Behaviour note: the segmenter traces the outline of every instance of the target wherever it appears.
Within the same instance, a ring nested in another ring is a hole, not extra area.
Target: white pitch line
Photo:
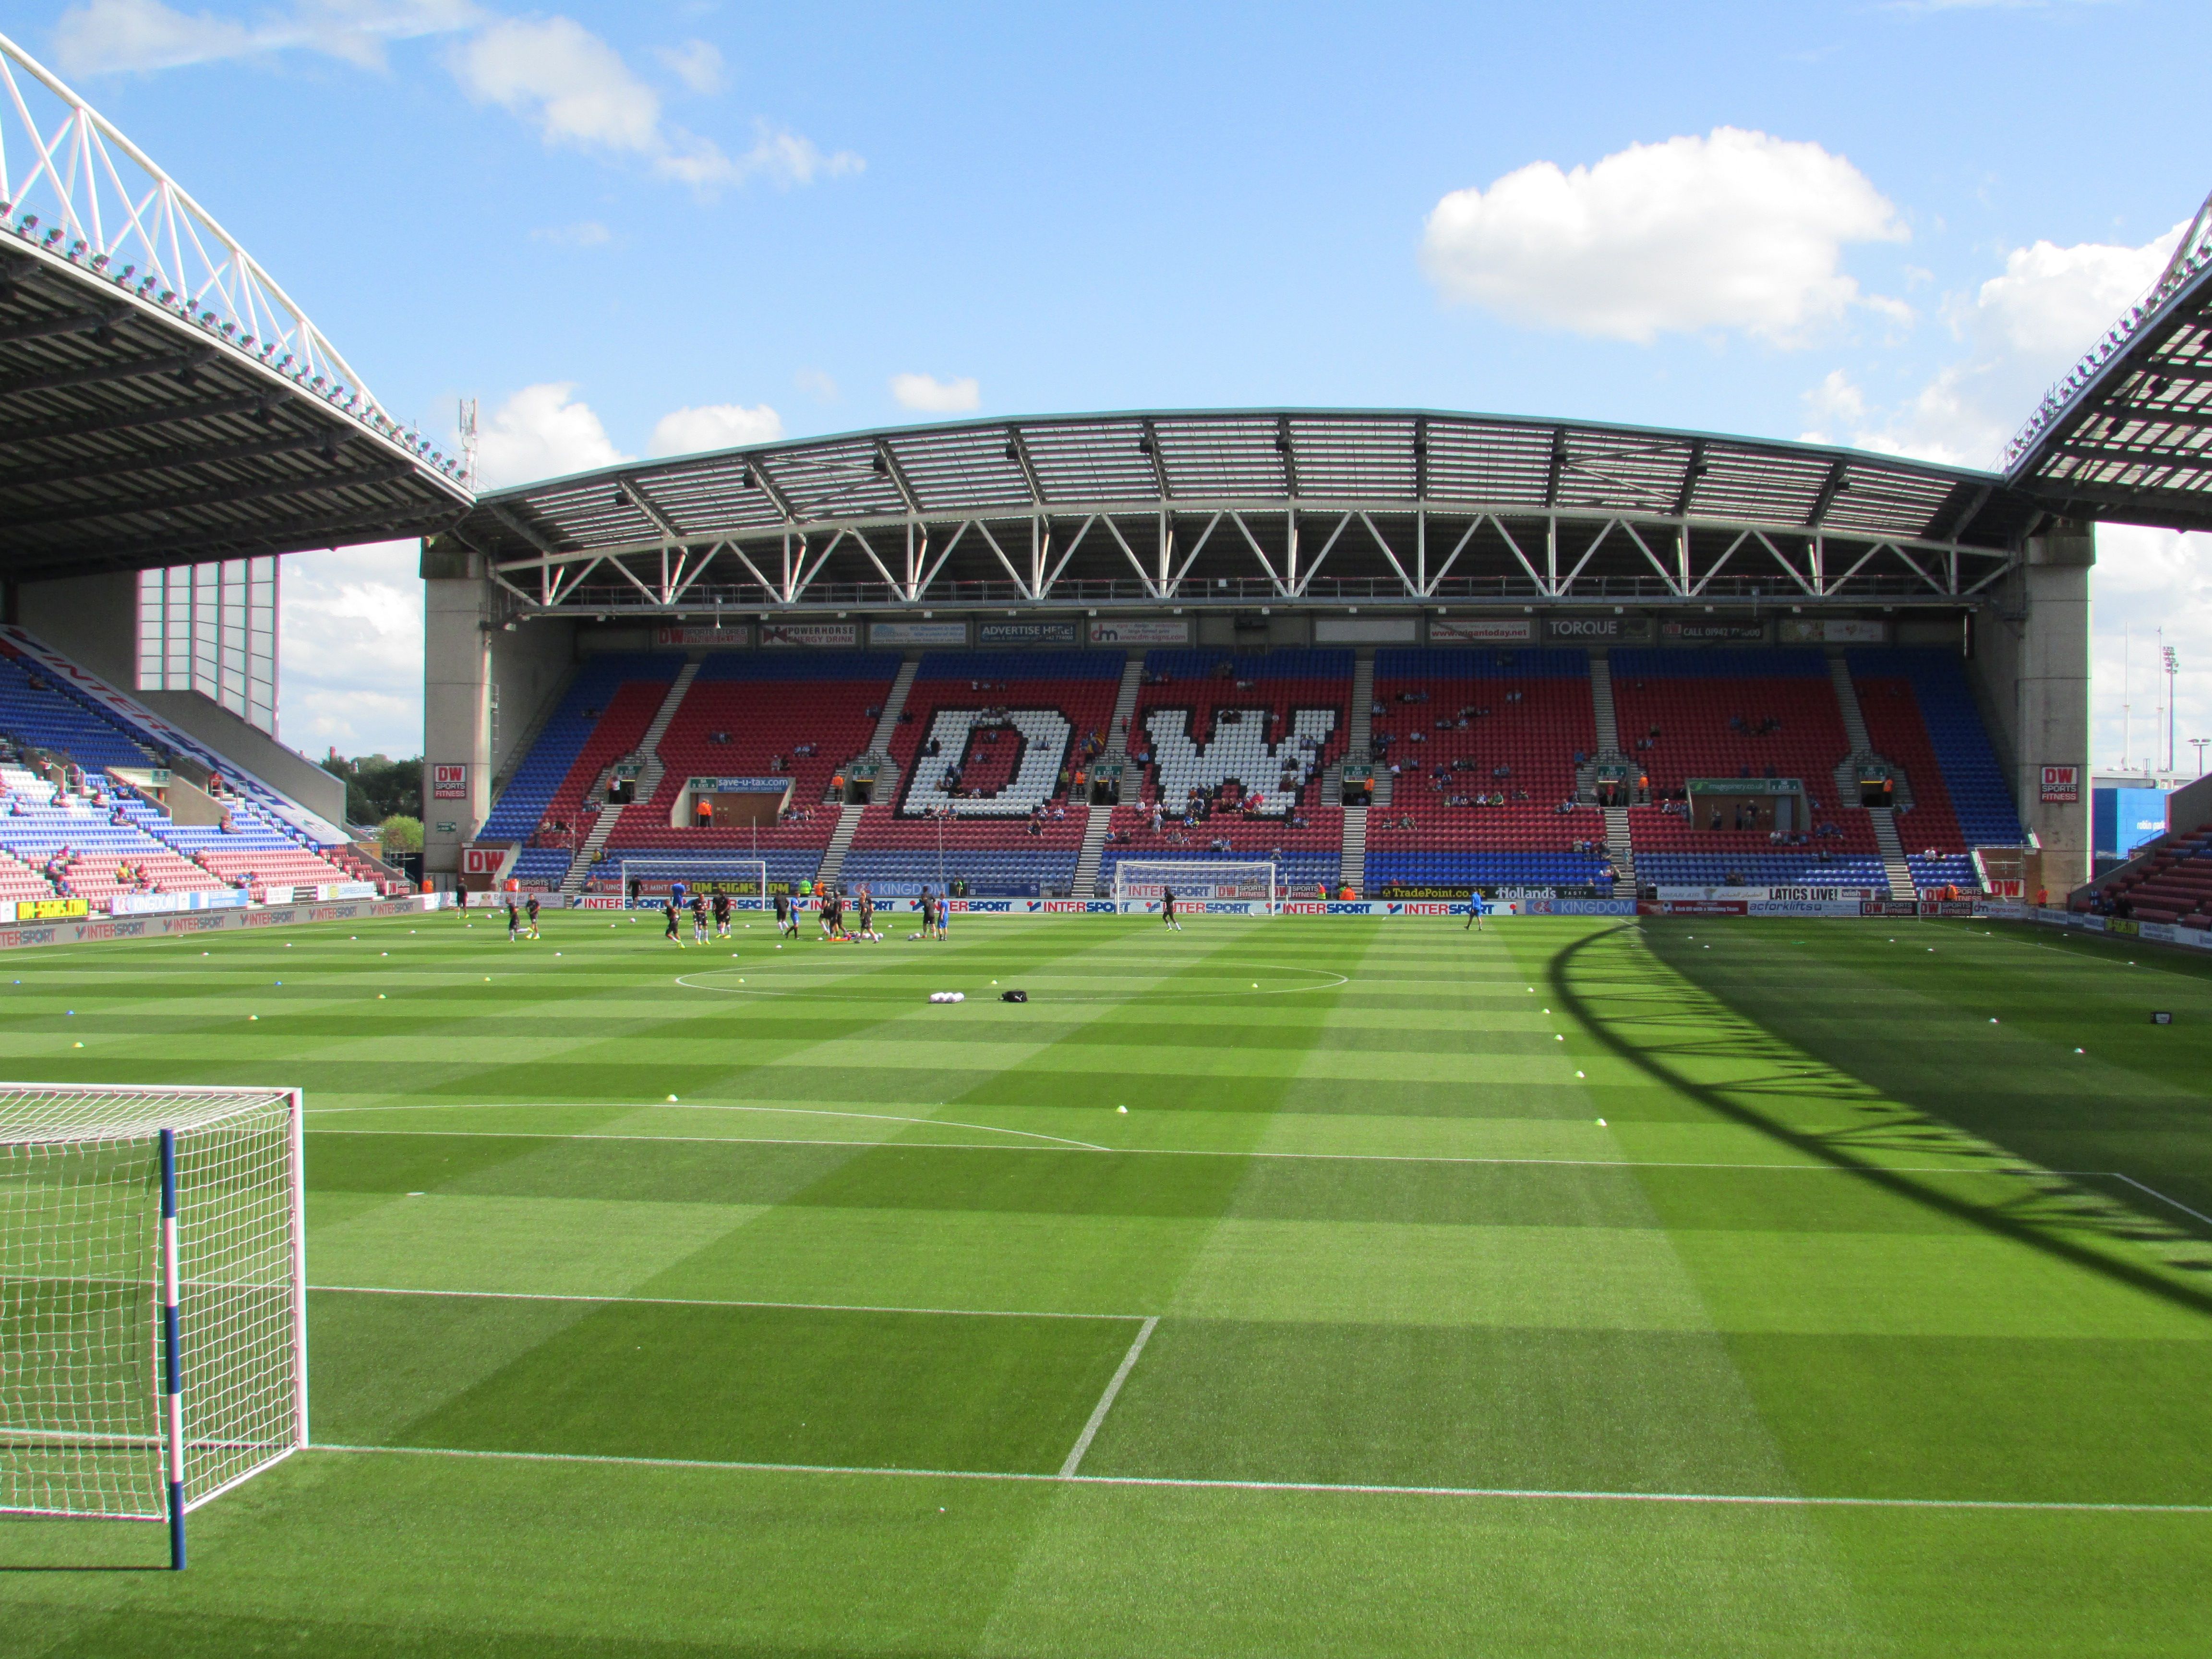
[[[2133,1187],[2174,1209],[2190,1216],[2208,1226],[2212,1226],[2212,1218],[2124,1173],[2114,1171],[2109,1173],[2111,1176]]]
[[[728,1104],[667,1104],[664,1103],[572,1103],[514,1102],[511,1103],[462,1103],[307,1109],[308,1115],[387,1112],[580,1109],[639,1111],[717,1112],[817,1116],[953,1127],[1021,1137],[1092,1151],[1109,1149],[1069,1138],[954,1121],[819,1109],[802,1109]],[[737,1137],[628,1136],[600,1133],[555,1134],[545,1132],[434,1131],[398,1131],[406,1133],[501,1135],[511,1133],[516,1138],[674,1139],[740,1139]]]
[[[647,1297],[617,1294],[505,1292],[493,1291],[413,1289],[403,1287],[328,1285],[309,1285],[308,1291],[380,1296],[599,1304],[621,1303],[654,1305],[749,1308],[973,1317],[1060,1319],[1157,1322],[1156,1316],[1115,1313],[1095,1313],[1044,1310],[958,1309],[735,1299]]]
[[[1346,1161],[1534,1167],[1705,1170],[1858,1175],[2006,1176],[2021,1179],[2051,1176],[2106,1176],[2115,1172],[1987,1169],[1968,1166],[1869,1166],[1856,1170],[1828,1164],[1808,1164],[1498,1157],[1099,1146],[1091,1143],[1067,1141],[1066,1147],[1117,1155],[1316,1161]],[[896,1150],[967,1150],[1018,1153],[1060,1152],[1064,1146],[890,1140],[847,1140],[820,1138],[653,1135],[589,1132],[318,1128],[312,1133],[507,1139],[594,1139],[700,1145],[842,1146]],[[354,1111],[471,1109],[475,1108],[397,1107],[323,1109]],[[942,1120],[896,1120],[931,1125]]]
[[[1074,1478],[1094,1438],[1158,1323],[1158,1316],[1151,1316],[1143,1322],[1059,1472],[1061,1480]]]
[[[1826,1507],[1946,1510],[2212,1516],[2212,1504],[2145,1503],[1640,1492],[1097,1475],[825,1465],[399,1446],[371,1446],[313,1442],[312,1450],[361,1455],[389,1455],[732,1472],[1030,1483],[1066,1483],[1112,1487],[1537,1501],[1795,1508]]]

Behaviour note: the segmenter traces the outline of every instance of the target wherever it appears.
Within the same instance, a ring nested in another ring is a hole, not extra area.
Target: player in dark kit
[[[726,939],[730,937],[731,918],[731,902],[726,892],[717,890],[713,898],[713,915],[718,938]]]
[[[855,902],[859,935],[872,938],[872,898],[869,889],[864,885],[857,892]]]
[[[690,898],[690,908],[692,921],[695,942],[703,945],[708,940],[708,921],[705,897],[695,892]]]
[[[1176,899],[1172,889],[1163,887],[1163,910],[1165,927],[1176,931],[1182,931],[1176,912]]]
[[[780,935],[787,933],[796,936],[798,929],[792,900],[787,893],[779,892],[773,897],[776,929]]]
[[[527,898],[526,908],[527,924],[527,938],[537,939],[542,937],[539,930],[538,921],[541,908],[539,899],[534,892]]]
[[[664,901],[663,908],[665,919],[665,938],[680,949],[684,948],[679,934],[679,914],[673,896]]]
[[[934,910],[935,902],[931,890],[925,885],[921,896],[920,902],[921,918],[921,937],[926,939],[932,937],[934,925]]]
[[[510,897],[506,905],[507,918],[507,936],[510,942],[515,942],[520,936],[520,921],[517,902]]]

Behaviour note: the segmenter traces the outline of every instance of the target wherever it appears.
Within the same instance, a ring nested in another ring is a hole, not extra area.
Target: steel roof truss
[[[972,522],[963,520],[956,528],[933,563],[930,563],[916,582],[912,600],[917,601],[930,590],[937,575],[949,559]],[[927,556],[927,541],[925,538],[923,556]]]
[[[1677,573],[1669,570],[1665,563],[1652,550],[1632,522],[1622,520],[1622,527],[1675,598],[1685,597]]]
[[[1876,556],[1888,544],[1878,543],[1870,545],[1847,569],[1824,586],[1824,597],[1832,597],[1840,593],[1844,587],[1864,566]]]
[[[589,574],[605,561],[595,559],[587,563],[564,568],[548,566],[544,573],[550,580],[545,589],[544,605],[550,607],[573,595]],[[565,586],[562,584],[563,577],[567,578]]]
[[[733,541],[726,544],[732,556],[750,573],[763,591],[774,599],[780,592],[778,586],[762,573],[742,545]]]
[[[1179,596],[1182,582],[1194,562],[1224,514],[1221,510],[1213,514],[1206,528],[1171,578],[1164,584],[1165,597]],[[1164,562],[1169,544],[1163,542]],[[1170,533],[1165,531],[1164,520],[1164,537]]]
[[[1913,558],[1902,549],[1888,544],[1883,544],[1934,592],[1940,593],[1947,592],[1944,583]]]
[[[1038,597],[1006,556],[987,524],[979,519],[974,521],[975,527],[1024,598],[1033,601]]]
[[[1040,597],[1048,597],[1073,556],[1076,547],[1094,520],[1086,518],[1084,525],[1060,555],[1058,562],[1042,579],[1039,587]],[[1049,558],[1049,530],[1046,532],[1045,557]]]
[[[1485,521],[1485,516],[1478,514],[1471,521],[1439,568],[1426,581],[1421,591],[1423,597],[1431,597],[1455,564],[1464,550]],[[1535,573],[1511,537],[1499,526],[1500,532],[1516,558],[1534,580],[1538,580]]]
[[[853,538],[860,547],[870,563],[873,565],[886,586],[903,597],[911,598],[906,585],[892,575],[865,535],[856,531],[852,533]]]
[[[2008,559],[1995,568],[1960,592],[1959,598],[1969,597],[1981,591],[2000,579],[2014,568],[2013,562]]]
[[[1133,551],[1110,515],[1093,515],[1104,523],[1150,597],[1158,599],[1166,597],[1163,586],[1144,566]],[[1164,548],[1162,562],[1164,568]]]
[[[1580,558],[1565,577],[1556,581],[1553,589],[1554,597],[1563,596],[1571,591],[1575,580],[1594,556],[1613,530],[1622,523],[1618,518],[1608,519],[1583,551]],[[1556,519],[1553,524],[1556,531]]]
[[[1233,512],[1229,514],[1272,583],[1278,595],[1285,598],[1294,597],[1293,592],[1285,583],[1283,574],[1278,572],[1254,535],[1241,513]],[[1294,557],[1294,540],[1291,550]]]
[[[1315,574],[1318,572],[1342,533],[1351,522],[1354,515],[1347,511],[1340,516],[1335,526],[1294,589],[1292,597],[1302,597],[1309,587]]]
[[[1397,577],[1407,594],[1412,597],[1420,597],[1420,591],[1418,583],[1409,579],[1398,557],[1369,514],[1362,512],[1359,516],[1376,545]]]
[[[1771,538],[1763,531],[1754,531],[1753,535],[1758,543],[1765,548],[1774,560],[1806,594],[1817,597],[1818,589],[1782,551]]]
[[[797,578],[789,586],[787,595],[787,604],[795,604],[818,575],[848,532],[841,528],[810,566],[806,565],[805,544],[801,542],[799,563],[801,568]]]
[[[676,526],[634,477],[625,475],[617,475],[617,482],[623,495],[653,523],[667,543],[684,544],[691,539]]]
[[[1741,532],[1721,555],[1690,587],[1689,597],[1695,598],[1702,595],[1708,585],[1754,532],[1746,530]]]

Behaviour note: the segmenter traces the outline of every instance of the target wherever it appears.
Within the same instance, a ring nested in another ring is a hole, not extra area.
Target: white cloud
[[[2063,247],[2044,240],[2008,253],[2003,271],[1947,306],[1946,317],[1966,355],[1938,372],[1917,394],[1855,436],[1865,447],[1936,460],[1984,467],[1997,465],[2005,445],[2050,386],[2144,292],[2165,267],[2185,226],[2179,226],[2139,247],[2091,243]]]
[[[783,424],[779,413],[769,405],[718,404],[678,409],[662,417],[653,428],[650,449],[654,455],[684,454],[771,442],[783,436]]]
[[[836,381],[826,372],[815,368],[802,368],[793,375],[794,386],[818,400],[825,403],[836,401],[841,393]]]
[[[720,90],[725,82],[725,62],[720,50],[709,42],[694,38],[679,49],[660,48],[653,55],[690,91],[705,95]]]
[[[2166,680],[2159,667],[2159,629],[2180,657],[2175,688],[2174,757],[2177,769],[2194,773],[2197,756],[2188,739],[2212,736],[2212,658],[2203,654],[2212,636],[2212,536],[2109,523],[2097,529],[2097,563],[2092,573],[2093,753],[2100,767],[2165,767]]]
[[[951,413],[975,410],[980,405],[980,385],[973,376],[942,382],[926,374],[906,373],[892,376],[890,385],[894,398],[903,407],[921,412]]]
[[[1542,161],[1498,179],[1486,190],[1470,188],[1446,194],[1428,217],[1420,257],[1424,269],[1446,300],[1477,305],[1515,321],[1644,343],[1664,332],[1731,328],[1785,344],[1862,304],[1900,315],[1899,302],[1865,296],[1838,264],[1844,246],[1906,237],[1893,206],[1849,161],[1814,144],[1723,126],[1710,134],[1636,145],[1570,172]]]
[[[1814,427],[1801,434],[1802,441],[1824,444],[1838,441],[1830,434],[1830,428],[1855,428],[1865,421],[1867,407],[1863,393],[1842,368],[1833,370],[1803,399]]]
[[[547,143],[651,155],[665,149],[659,95],[634,76],[615,49],[569,18],[557,16],[545,19],[505,19],[478,33],[453,53],[450,67],[465,91],[478,101],[495,103],[538,128]]]
[[[279,730],[287,744],[317,757],[333,746],[349,757],[380,751],[398,758],[419,754],[422,746],[423,588],[418,576],[419,544],[410,541],[290,555],[283,558],[280,582],[279,653]]]
[[[597,414],[586,404],[573,398],[574,383],[543,383],[515,392],[483,424],[480,433],[479,484],[492,489],[605,466],[629,459],[611,441]]]
[[[848,151],[825,155],[811,140],[761,122],[751,149],[732,158],[715,141],[664,123],[659,94],[636,76],[613,46],[569,18],[501,19],[472,37],[450,55],[450,67],[465,92],[477,101],[497,105],[537,128],[546,143],[643,159],[659,174],[708,192],[761,177],[784,187],[861,171],[866,162]]]
[[[155,0],[83,0],[64,13],[54,31],[56,64],[71,76],[162,70],[223,59],[298,49],[319,52],[365,67],[382,67],[387,42],[467,29],[484,15],[472,0],[295,0],[289,9],[269,13],[250,26],[204,11],[187,15]]]

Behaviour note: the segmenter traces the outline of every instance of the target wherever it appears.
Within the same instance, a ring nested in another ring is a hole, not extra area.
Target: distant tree
[[[331,750],[322,763],[325,769],[345,781],[347,787],[347,817],[351,823],[378,823],[395,815],[419,818],[422,811],[421,779],[422,762],[420,757],[393,760],[381,754],[349,759]]]
[[[422,850],[423,825],[418,817],[395,813],[383,821],[380,827],[383,848],[387,857],[393,853],[419,852]]]

